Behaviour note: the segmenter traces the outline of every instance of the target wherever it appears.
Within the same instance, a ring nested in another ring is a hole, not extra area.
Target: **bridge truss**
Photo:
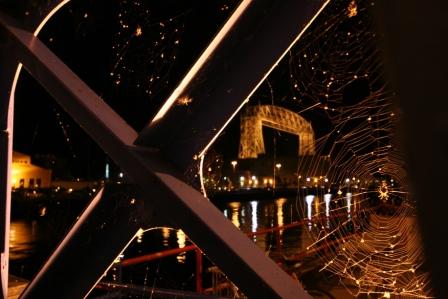
[[[50,17],[70,0],[41,0],[18,4],[14,1],[2,1],[0,17],[0,65],[2,70],[0,80],[0,206],[1,296],[7,297],[8,274],[12,139],[13,135],[14,93],[22,65],[123,170],[138,188],[139,195],[129,201],[118,198],[105,201],[100,193],[91,203],[21,296],[23,298],[82,298],[87,296],[117,256],[129,243],[139,230],[162,225],[182,228],[196,245],[218,266],[251,298],[310,298],[301,286],[284,272],[239,231],[199,192],[184,182],[184,171],[194,160],[203,156],[212,142],[306,29],[328,1],[257,1],[243,0],[229,19],[146,128],[137,133],[36,37]],[[189,105],[172,105],[184,97],[190,98]],[[66,279],[66,273],[70,273],[70,279]]]
[[[282,107],[271,105],[259,105],[255,106],[248,106],[241,115],[239,157],[240,159],[253,158],[257,158],[259,154],[265,154],[265,149],[262,128],[264,126],[286,132],[298,136],[299,142],[298,155],[302,156],[307,155],[313,155],[315,152],[315,143],[314,132],[310,123],[296,113]]]

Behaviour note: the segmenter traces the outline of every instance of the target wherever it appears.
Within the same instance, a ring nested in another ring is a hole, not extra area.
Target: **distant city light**
[[[119,174],[120,179],[121,178],[123,178],[123,173],[121,171]]]

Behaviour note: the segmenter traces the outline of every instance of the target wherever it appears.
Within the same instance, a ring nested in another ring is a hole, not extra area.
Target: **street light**
[[[236,165],[239,163],[235,160],[230,162],[232,163],[231,164],[233,168],[233,171],[235,171]]]
[[[275,164],[274,173],[274,182],[273,187],[275,190],[276,186],[276,174],[275,167],[277,170],[278,173],[282,165],[280,164],[282,163],[277,163]]]

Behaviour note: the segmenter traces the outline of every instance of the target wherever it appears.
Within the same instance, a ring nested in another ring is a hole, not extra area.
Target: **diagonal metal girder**
[[[7,298],[9,265],[9,242],[10,220],[11,194],[11,171],[12,153],[14,110],[14,93],[11,94],[11,87],[17,82],[16,79],[20,69],[14,61],[10,59],[9,54],[12,48],[7,39],[1,39],[5,36],[0,31],[0,63],[1,67],[0,78],[0,236],[0,298]],[[8,18],[13,21],[12,16],[28,16],[22,20],[22,25],[28,28],[37,28],[39,23],[63,0],[37,0],[27,3],[21,2],[19,5],[17,1],[4,1],[0,2],[0,11],[3,17]],[[3,15],[8,12],[8,16]]]
[[[182,228],[203,251],[214,262],[251,298],[307,298],[310,296],[295,281],[284,272],[226,219],[218,210],[197,191],[182,181],[176,169],[159,157],[157,152],[147,148],[141,148],[131,145],[137,134],[116,113],[35,37],[28,32],[8,25],[4,20],[0,19],[3,27],[8,33],[15,46],[13,54],[39,82],[78,123],[116,162],[128,175],[139,188],[149,205],[154,206],[156,211],[166,217],[171,224]],[[71,280],[56,273],[53,269],[77,264],[52,256],[49,262],[27,289],[23,298],[76,298],[85,296],[89,290],[68,288],[72,280],[81,281],[86,279],[83,275],[83,269],[68,268],[66,273],[71,273]],[[75,256],[70,258],[85,261],[96,257],[92,256]],[[97,280],[85,283],[91,288]],[[55,255],[65,252],[63,247]],[[102,254],[100,248],[97,254]]]

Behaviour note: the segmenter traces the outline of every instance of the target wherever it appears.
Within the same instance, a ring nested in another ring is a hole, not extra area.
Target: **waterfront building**
[[[13,151],[12,160],[12,179],[11,181],[13,189],[18,188],[46,188],[50,187],[51,183],[51,170],[34,165],[31,162],[31,156],[15,151]]]

